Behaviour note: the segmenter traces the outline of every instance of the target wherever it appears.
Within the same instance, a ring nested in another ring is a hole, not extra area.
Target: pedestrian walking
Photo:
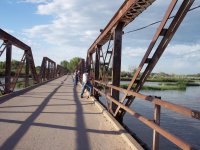
[[[89,96],[93,95],[92,94],[92,89],[93,89],[92,85],[89,80],[88,73],[88,71],[84,72],[86,73],[83,73],[82,87],[81,96],[81,98],[83,98],[83,94],[86,88],[87,88],[89,92]]]

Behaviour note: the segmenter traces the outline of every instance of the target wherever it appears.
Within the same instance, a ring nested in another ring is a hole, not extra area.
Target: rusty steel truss
[[[154,0],[126,0],[119,9],[110,21],[90,47],[87,52],[86,65],[84,65],[80,62],[77,67],[80,68],[86,66],[89,71],[91,77],[92,75],[95,81],[92,81],[94,88],[93,94],[98,99],[99,94],[107,98],[107,110],[121,123],[126,112],[127,112],[148,126],[153,129],[153,140],[152,149],[157,150],[159,146],[159,135],[163,136],[178,146],[183,149],[193,149],[193,147],[177,137],[160,127],[160,113],[161,107],[171,110],[186,116],[200,120],[200,112],[196,110],[191,109],[167,102],[159,98],[144,95],[139,93],[146,80],[149,76],[165,50],[187,13],[195,0],[184,0],[178,5],[176,0],[171,0],[171,1],[165,14],[144,55],[127,89],[120,88],[121,57],[122,53],[122,49],[123,29],[154,2]],[[136,97],[146,101],[148,101],[155,105],[153,122],[129,108]],[[109,78],[108,71],[112,71],[111,79]],[[123,96],[120,100],[119,93],[123,93]],[[103,53],[103,48],[107,43],[107,47]],[[172,19],[171,12],[176,13]],[[174,10],[176,5],[177,11]],[[141,70],[145,70],[142,73]],[[171,17],[171,20],[168,19]]]
[[[43,57],[43,58],[40,71],[40,79],[43,81],[49,80],[55,78],[57,76],[56,71],[56,63],[52,60],[47,57]]]
[[[57,65],[56,72],[56,77],[62,76],[66,74],[67,74],[67,70],[62,66],[61,65]]]
[[[16,85],[18,81],[20,73],[21,73],[24,66],[25,64],[25,87],[29,86],[29,69],[31,72],[31,74],[35,84],[39,83],[45,80],[49,80],[54,78],[57,77],[56,72],[56,63],[50,59],[46,57],[43,58],[43,61],[41,67],[39,76],[38,74],[37,74],[33,56],[32,53],[31,47],[30,47],[18,39],[11,35],[1,29],[0,30],[0,38],[3,42],[0,47],[0,58],[2,55],[6,50],[6,56],[5,75],[5,83],[4,85],[1,81],[0,84],[0,90],[1,94],[6,94],[14,91]],[[14,77],[11,77],[11,70],[12,64],[11,66],[12,56],[12,46],[15,46],[20,49],[24,51],[24,52],[20,61],[19,62],[18,67],[15,73]],[[63,67],[60,72],[62,72],[60,75],[64,75],[63,74]]]
[[[79,70],[80,72],[80,76],[83,76],[81,75],[85,72],[84,68],[85,70],[85,60],[84,59],[80,59],[80,60],[76,68],[76,70]]]
[[[95,53],[97,44],[98,45],[103,45],[107,42],[108,42],[110,38],[110,34],[114,31],[111,31],[121,22],[123,22],[123,27],[127,26],[130,22],[131,22],[141,13],[152,4],[155,0],[126,0],[119,9],[107,25],[103,30],[101,33],[90,47],[88,50],[88,54],[90,54]]]

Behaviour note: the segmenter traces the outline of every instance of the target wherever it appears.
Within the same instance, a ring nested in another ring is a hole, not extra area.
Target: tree
[[[0,69],[5,69],[5,62],[1,61],[0,62]]]
[[[71,59],[69,63],[69,70],[70,72],[74,72],[74,71],[78,64],[80,60],[80,58],[79,57],[75,57]]]
[[[65,60],[64,60],[62,61],[61,61],[60,65],[66,69],[68,73],[69,69],[69,62]]]
[[[16,70],[18,67],[20,63],[20,62],[16,60],[12,60],[11,65],[13,70]],[[6,61],[0,61],[0,69],[5,69],[6,63]]]
[[[36,71],[39,75],[41,68],[41,66],[37,66],[36,69]]]
[[[68,72],[74,72],[74,71],[76,68],[81,58],[77,57],[75,57],[71,59],[69,63],[67,60],[65,60],[61,61],[60,65],[64,67]]]
[[[20,62],[16,60],[12,60],[11,64],[12,62],[12,69],[15,70],[19,67]]]

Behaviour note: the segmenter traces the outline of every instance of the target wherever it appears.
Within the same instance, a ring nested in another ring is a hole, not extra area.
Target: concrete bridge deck
[[[9,150],[13,149],[22,150],[64,150],[68,149],[75,150],[84,150],[95,149],[99,150],[124,149],[131,149],[130,145],[123,139],[121,135],[122,131],[116,130],[111,123],[102,115],[102,111],[97,108],[92,100],[86,98],[80,99],[80,87],[74,88],[71,76],[63,76],[63,77],[47,83],[9,100],[0,105],[0,150]]]

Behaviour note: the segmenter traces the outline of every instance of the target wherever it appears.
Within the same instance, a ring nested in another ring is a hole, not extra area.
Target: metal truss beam
[[[40,79],[45,81],[46,79],[48,80],[56,77],[56,63],[54,61],[47,57],[43,57],[43,60],[41,65],[40,74]]]
[[[61,65],[57,65],[56,74],[58,76],[62,76],[66,74],[67,73],[66,69],[62,66]]]
[[[172,1],[163,19],[148,48],[145,55],[144,56],[130,84],[129,85],[128,90],[130,90],[133,84],[136,83],[136,87],[134,89],[135,92],[139,92],[148,77],[152,71],[159,60],[170,41],[173,37],[178,28],[189,10],[192,5],[194,1],[195,0],[184,0],[180,6],[174,18],[169,25],[169,26],[166,30],[165,27],[166,22],[167,24],[168,19],[176,4],[177,0],[172,0]],[[115,116],[118,118],[123,118],[124,114],[126,113],[123,109],[119,110],[119,106],[115,112]],[[163,37],[162,38],[160,42],[159,42],[153,55],[152,58],[149,58],[151,52],[159,36]],[[132,103],[135,97],[128,97],[128,100],[127,100],[125,105],[129,107]],[[127,94],[125,94],[123,98],[119,101],[122,103],[125,101]],[[143,68],[145,63],[147,64],[147,65],[145,69],[142,73],[141,72],[142,68]],[[140,76],[138,80],[136,80],[138,77],[140,73],[141,73],[141,77]],[[164,30],[165,34],[162,34]]]
[[[125,0],[125,1],[113,17],[94,42],[90,47],[88,50],[88,53],[95,53],[95,49],[96,45],[104,45],[109,39],[110,34],[115,26],[120,22],[124,22],[124,27],[130,23],[132,21],[141,13],[155,1],[156,0]]]
[[[8,41],[13,45],[19,48],[24,50],[28,50],[32,48],[30,47],[18,39],[11,35],[1,29],[0,30],[0,39],[2,39],[4,41]]]

